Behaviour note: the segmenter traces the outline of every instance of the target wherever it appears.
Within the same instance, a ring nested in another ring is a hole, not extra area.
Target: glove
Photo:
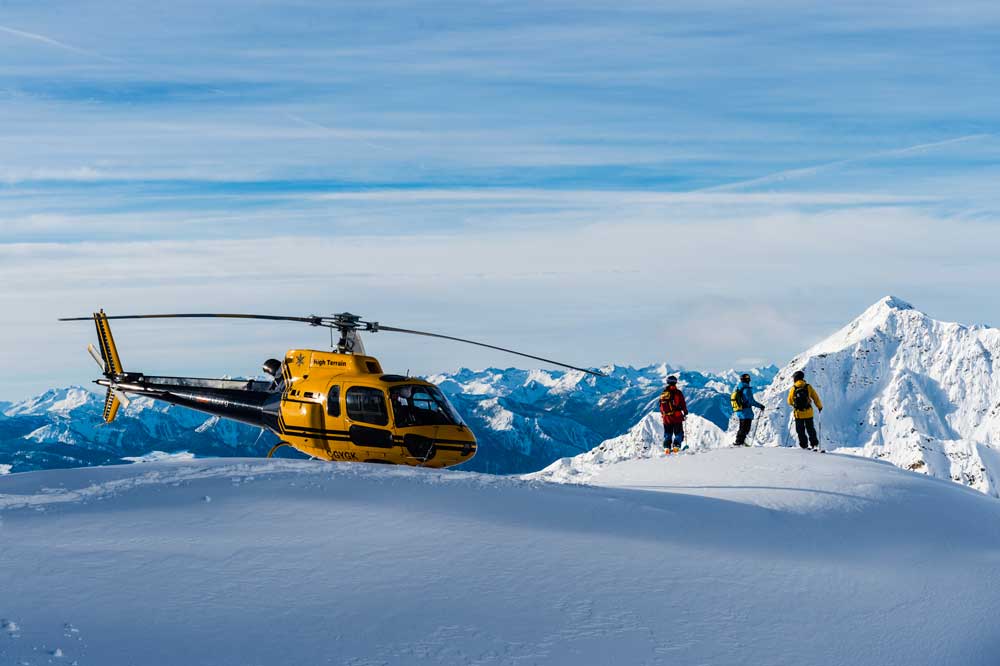
[[[761,412],[765,411],[765,406],[761,405],[759,409],[760,409]]]

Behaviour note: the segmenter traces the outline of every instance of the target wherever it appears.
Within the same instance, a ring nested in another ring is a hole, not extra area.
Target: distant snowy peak
[[[681,385],[696,388],[726,386],[737,381],[740,374],[747,371],[761,383],[768,383],[778,371],[778,366],[732,370],[720,374],[692,371],[662,363],[637,368],[614,364],[602,366],[599,370],[607,376],[597,377],[576,371],[537,369],[533,370],[488,368],[483,370],[462,369],[456,372],[431,375],[426,379],[440,386],[445,392],[460,393],[468,396],[513,397],[537,399],[543,394],[551,396],[566,396],[570,394],[604,395],[628,389],[656,391],[663,387],[669,375],[678,375]]]
[[[890,295],[883,298],[871,306],[849,324],[805,352],[804,357],[837,352],[874,335],[878,332],[887,332],[893,329],[896,322],[901,318],[909,320],[925,320],[929,318],[906,301]]]
[[[768,366],[749,369],[730,369],[720,374],[724,384],[728,387],[735,385],[743,374],[749,374],[753,379],[753,383],[758,386],[767,384],[771,382],[780,370],[778,366],[772,364]]]
[[[29,415],[43,415],[47,413],[54,413],[67,414],[75,410],[102,401],[97,395],[80,386],[72,386],[67,388],[51,389],[39,395],[24,401],[12,404],[5,410],[4,414],[9,417]]]

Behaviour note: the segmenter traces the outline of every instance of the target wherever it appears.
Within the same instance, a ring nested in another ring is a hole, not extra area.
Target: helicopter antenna
[[[442,334],[383,325],[378,322],[365,321],[360,316],[347,312],[326,316],[313,315],[306,317],[231,313],[148,314],[144,315],[125,315],[107,316],[107,320],[142,319],[198,318],[251,319],[273,321],[286,321],[306,323],[312,326],[329,328],[332,342],[334,329],[341,333],[336,345],[338,353],[352,354],[360,341],[358,333],[362,331],[372,333],[383,331],[409,334],[448,340],[487,348],[531,359],[596,376],[607,376],[600,371],[578,367],[550,359],[490,344]],[[93,317],[59,318],[59,321],[92,321]]]

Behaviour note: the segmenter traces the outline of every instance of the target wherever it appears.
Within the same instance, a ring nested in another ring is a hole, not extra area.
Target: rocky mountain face
[[[1000,330],[984,326],[972,326],[936,321],[898,298],[885,297],[841,330],[797,357],[780,370],[760,400],[767,406],[757,439],[767,445],[795,445],[787,397],[793,372],[802,369],[824,403],[825,410],[818,417],[823,445],[831,450],[885,460],[899,467],[962,483],[994,496],[1000,489]]]

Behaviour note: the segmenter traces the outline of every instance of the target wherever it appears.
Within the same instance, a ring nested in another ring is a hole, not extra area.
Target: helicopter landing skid
[[[281,447],[292,446],[286,442],[279,442],[270,449],[266,457],[269,459],[272,458],[273,454],[278,451]]]

